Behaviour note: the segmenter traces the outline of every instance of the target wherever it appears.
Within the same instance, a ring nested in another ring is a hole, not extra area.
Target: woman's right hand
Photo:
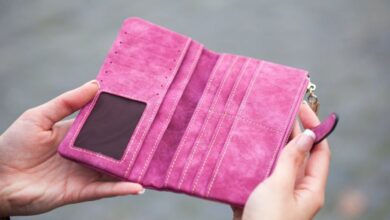
[[[282,220],[290,219],[305,220],[312,219],[324,204],[324,198],[330,160],[330,151],[326,139],[312,148],[315,133],[308,129],[314,127],[320,123],[319,119],[306,103],[302,105],[299,115],[303,125],[306,130],[302,134],[297,126],[295,129],[295,136],[283,150],[279,158],[273,174],[256,188],[250,196],[243,211],[242,220],[258,220],[262,219],[273,220]]]

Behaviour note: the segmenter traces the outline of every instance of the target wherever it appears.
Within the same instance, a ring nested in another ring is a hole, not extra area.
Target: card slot
[[[130,171],[140,151],[142,145],[155,117],[156,117],[158,111],[168,90],[169,85],[170,86],[174,79],[184,58],[187,51],[188,50],[192,40],[189,38],[181,51],[179,58],[173,58],[177,60],[175,68],[169,69],[172,74],[168,77],[164,77],[166,80],[166,82],[160,86],[153,85],[161,90],[156,93],[156,96],[159,98],[151,104],[150,103],[152,111],[145,124],[140,124],[145,127],[140,129],[140,136],[135,143],[132,144],[135,146],[128,147],[125,157],[128,161],[128,166],[124,174],[124,178],[128,178],[129,171]]]
[[[122,158],[125,149],[144,111],[146,104],[137,100],[127,98],[105,92],[100,92],[98,99],[82,128],[74,141],[74,146],[80,148],[95,152],[105,156],[119,160]],[[110,108],[105,107],[110,105]],[[112,120],[107,120],[108,117]]]
[[[206,177],[207,178],[205,181],[206,185],[204,187],[200,187],[199,190],[203,195],[208,196],[212,187],[216,173],[218,172],[220,164],[221,159],[222,161],[221,154],[223,158],[223,156],[226,148],[230,143],[232,132],[235,128],[238,121],[237,117],[236,117],[227,135],[227,140],[222,148],[221,152],[218,153],[218,158],[219,158],[214,166],[214,169],[212,169],[211,176],[210,178]],[[257,78],[264,64],[264,61],[259,64],[258,64],[256,69],[252,76],[248,87],[245,91],[245,93],[239,105],[237,115],[240,115],[241,112],[243,107],[242,107],[244,102],[245,103],[249,96]]]
[[[146,103],[146,106],[125,150],[123,155],[119,161],[117,155],[104,156],[100,153],[96,153],[90,150],[74,147],[76,138],[89,117],[92,110],[95,106],[97,98],[97,95],[91,105],[85,106],[78,116],[78,121],[67,134],[58,151],[65,157],[87,164],[93,164],[96,168],[123,178],[125,172],[126,172],[130,154],[134,153],[133,148],[137,149],[137,144],[143,140],[143,134],[147,131],[150,124],[154,117],[160,101],[164,95],[176,72],[175,68],[180,62],[182,58],[181,54],[187,50],[190,40],[179,35],[175,35],[176,40],[171,49],[171,56],[172,62],[167,62],[164,67],[162,65],[159,72],[150,71],[140,75],[140,71],[134,70],[129,67],[110,65],[110,60],[115,60],[115,52],[111,49],[96,79],[99,81],[100,88],[99,92],[105,92]],[[128,63],[136,63],[137,61],[133,60]],[[120,41],[120,35],[116,40]],[[159,87],[155,85],[163,85],[163,87]]]
[[[222,76],[220,72],[227,68],[231,57],[221,55],[216,62],[212,66],[204,65],[208,71],[204,71],[204,67],[198,69],[191,80],[190,85],[186,88],[186,92],[180,102],[177,113],[172,120],[172,129],[180,134],[171,139],[172,140],[167,139],[167,142],[171,143],[174,148],[170,164],[166,173],[164,181],[164,187],[175,186],[179,177],[179,171],[183,165],[183,160],[188,153],[188,139],[192,139],[195,136],[202,125],[203,119],[202,121],[203,115],[199,115],[199,105],[211,103],[211,101],[206,99],[212,96],[208,93],[215,94]],[[180,121],[185,121],[181,123]]]
[[[301,85],[303,80],[306,81],[307,76],[307,72],[290,67],[282,66],[282,65],[264,61],[264,64],[261,75],[257,78],[250,95],[249,95],[247,100],[242,105],[242,109],[239,115],[244,118],[251,119],[255,119],[261,122],[266,126],[279,130],[283,130],[289,119],[289,113],[294,103],[294,98],[300,88],[296,85]],[[258,111],[258,109],[262,109],[262,111]]]
[[[224,117],[222,114],[210,114],[207,110],[206,115],[206,119],[200,132],[195,139],[190,156],[189,156],[178,184],[178,188],[188,189],[190,188],[195,177],[196,171],[199,164],[203,159],[206,151],[212,148],[215,141],[215,136],[221,127]],[[242,71],[246,67],[247,61],[244,57],[235,56],[229,69],[225,72],[223,80],[218,90],[217,94],[213,97],[213,101],[210,107],[210,111],[222,111],[226,108],[230,108],[230,103],[229,99],[231,98],[232,90],[234,94],[240,80]],[[213,131],[215,132],[208,132]]]
[[[247,59],[239,72],[238,77],[230,93],[225,107],[222,114],[212,110],[213,109],[208,110],[210,114],[216,114],[220,115],[221,119],[219,121],[210,144],[207,148],[202,150],[204,155],[198,157],[201,157],[200,163],[194,163],[194,180],[191,185],[187,187],[190,191],[194,192],[198,186],[199,181],[204,172],[205,167],[212,167],[216,160],[215,156],[218,155],[219,150],[223,144],[225,140],[226,136],[235,117],[238,109],[238,105],[235,105],[236,100],[242,98],[242,91],[245,91],[248,86],[255,64],[251,59]]]
[[[126,51],[135,52],[131,48],[124,46],[121,42],[123,38],[120,33],[108,54],[102,67],[97,77],[100,84],[100,90],[117,95],[146,103],[146,107],[138,124],[132,135],[131,140],[126,147],[125,154],[121,160],[114,159],[84,150],[82,152],[78,149],[70,146],[61,148],[64,156],[71,159],[80,157],[79,154],[83,153],[82,160],[95,165],[97,168],[102,169],[120,176],[124,174],[120,172],[125,172],[129,149],[133,148],[135,143],[143,139],[141,134],[147,130],[151,120],[154,116],[156,107],[170,84],[175,73],[175,66],[180,61],[183,50],[187,50],[188,38],[174,33],[166,34],[161,33],[161,42],[170,44],[170,48],[166,48],[166,59],[162,60],[162,57],[153,56],[152,49],[146,42],[133,42],[132,48],[148,48],[141,53],[137,58],[148,58],[135,60],[120,56],[120,54],[126,54]],[[139,21],[127,20],[121,29],[130,28],[132,33],[137,33],[137,28],[132,27]],[[149,27],[147,31],[142,31],[142,35],[151,38],[154,32],[159,32],[159,28],[153,27]],[[79,118],[78,125],[80,127],[84,124],[88,117],[83,110],[83,120]],[[77,129],[75,133],[69,133],[68,139],[74,139],[79,131]],[[136,66],[140,62],[145,68],[140,71],[132,67]],[[89,114],[95,105],[89,105],[87,113]],[[123,63],[129,66],[125,66],[111,65],[114,63]],[[72,146],[74,144],[66,140],[62,142]],[[145,59],[151,65],[142,64]],[[140,25],[146,27],[144,23]],[[156,86],[161,84],[162,87]],[[147,89],[143,88],[150,87]]]
[[[134,166],[129,171],[129,179],[136,180],[137,182],[141,182],[160,141],[172,117],[178,103],[198,62],[203,49],[203,46],[195,42],[192,42],[172,83],[163,100],[155,118],[145,138],[145,140],[142,144],[139,152],[135,160]]]
[[[173,115],[168,127],[163,135],[143,180],[142,183],[147,186],[160,188],[163,187],[164,180],[170,163],[186,128],[189,122],[195,108],[207,83],[214,68],[219,65],[220,60],[220,56],[208,50],[204,49],[190,80],[186,87]]]
[[[282,126],[276,126],[279,124],[271,124],[269,121],[274,119],[268,117],[268,120],[263,120],[261,126],[256,126],[238,118],[234,122],[225,144],[217,162],[211,177],[208,182],[207,190],[204,195],[214,199],[219,199],[223,197],[227,200],[238,201],[244,204],[250,193],[256,185],[267,177],[279,151],[286,138],[284,134],[291,127],[292,123],[286,123]],[[273,101],[274,97],[270,98],[270,96],[275,96],[280,99],[280,94],[275,94],[269,93],[271,87],[275,89],[281,89],[288,97],[283,104],[289,107],[288,111],[274,116],[278,118],[289,117],[290,122],[293,122],[298,106],[299,100],[303,95],[306,79],[302,75],[299,77],[292,77],[299,81],[293,84],[295,89],[291,90],[286,87],[292,86],[288,84],[280,84],[286,79],[291,79],[290,73],[283,69],[283,74],[276,73],[273,64],[263,61],[261,71],[254,79],[252,84],[240,106],[239,111],[237,115],[248,118],[244,111],[250,112],[254,112],[261,107],[263,107]],[[226,196],[226,193],[222,193],[223,189],[227,187],[240,187],[242,191],[241,195],[231,196]],[[251,169],[247,169],[249,172],[242,173],[236,166],[245,161],[245,164],[251,164]],[[226,177],[231,175],[236,176],[241,182],[231,181],[226,185]],[[264,102],[263,106],[253,106],[252,100],[259,100],[260,97],[265,97],[266,100],[261,100],[258,102]],[[264,119],[268,111],[264,110],[260,119]],[[248,146],[251,150],[242,151],[242,146]],[[282,89],[275,85],[283,85]],[[277,108],[275,103],[273,110]],[[243,140],[243,136],[248,137]],[[291,105],[285,104],[291,102]],[[255,94],[258,96],[254,99]],[[252,108],[251,111],[247,108]],[[271,80],[265,80],[266,78]]]
[[[127,96],[110,91],[104,87],[100,87],[93,100],[81,109],[72,126],[59,146],[58,151],[61,155],[69,159],[80,162],[115,176],[122,178],[123,173],[127,164],[123,163],[124,152],[134,139],[138,129],[137,125],[143,123],[148,107],[140,98],[133,96]],[[120,114],[120,119],[115,119],[106,124],[106,117],[113,117]],[[120,125],[115,125],[118,123],[125,123],[131,121],[129,126],[125,128]],[[129,110],[130,107],[132,110],[131,115],[123,115],[122,113]],[[118,140],[112,141],[108,135],[114,135]],[[114,129],[114,133],[108,133],[106,129]],[[109,101],[109,108],[106,107]],[[125,146],[118,146],[125,144]]]
[[[267,174],[267,170],[274,151],[283,133],[263,129],[264,127],[251,124],[238,118],[236,118],[232,126],[227,139],[217,157],[217,163],[209,173],[213,175],[206,175],[203,181],[204,185],[198,187],[197,192],[209,198],[218,199],[224,198],[225,200],[244,205],[250,193],[260,182],[266,178]],[[241,193],[231,193],[235,195],[226,195],[226,188],[235,189],[235,191]]]

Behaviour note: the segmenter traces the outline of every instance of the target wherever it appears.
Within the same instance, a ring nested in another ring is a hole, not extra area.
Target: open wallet
[[[100,88],[93,100],[81,109],[74,122],[58,149],[59,153],[64,157],[127,181],[141,183],[145,188],[183,193],[210,200],[218,201],[236,206],[243,206],[254,188],[272,173],[273,168],[280,152],[288,140],[301,103],[312,86],[307,71],[253,58],[238,55],[214,52],[188,37],[138,18],[127,18],[124,23],[97,76]],[[316,135],[316,144],[330,134],[337,122],[337,116],[333,113],[318,126],[312,129]]]

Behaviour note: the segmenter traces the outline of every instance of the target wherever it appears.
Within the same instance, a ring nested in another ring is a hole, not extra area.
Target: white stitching
[[[195,154],[196,154],[198,146],[199,146],[201,138],[202,138],[206,128],[209,120],[210,120],[211,116],[209,113],[206,118],[206,120],[203,124],[200,132],[195,140],[195,144],[191,152],[189,161],[187,162],[185,166],[184,171],[181,176],[180,181],[178,187],[178,189],[180,189],[183,182],[188,171],[188,169],[191,164]],[[232,70],[238,59],[236,56],[233,61],[227,70],[227,75],[225,72],[225,75],[221,84],[218,89],[217,94],[217,95],[213,97],[213,99],[210,110],[211,108],[213,111],[217,104],[222,90],[224,86],[232,71]]]
[[[269,164],[267,171],[263,177],[263,179],[268,176],[271,171],[272,166],[276,157],[278,150],[283,146],[281,146],[283,142],[284,136],[286,135],[289,124],[287,124],[286,128],[283,130],[285,130],[285,134],[282,137],[278,145],[279,146],[274,149],[272,158],[270,163]],[[295,106],[295,108],[291,108],[289,114],[290,118],[289,116],[288,122],[289,121],[293,122],[294,121],[290,119],[294,116],[292,114],[294,109],[296,108],[299,103],[297,100],[299,96],[299,94],[301,94],[305,88],[305,87],[302,88],[303,83],[304,85],[305,79],[304,77],[303,80],[300,86],[301,88],[301,90],[300,91],[296,93],[294,100]]]
[[[251,119],[241,115],[227,113],[226,111],[221,112],[213,111],[207,109],[201,108],[201,110],[206,111],[212,114],[226,115],[227,117],[236,118],[242,121],[247,122],[254,125],[260,126],[270,131],[272,131],[276,133],[280,133],[284,131],[283,130],[269,126],[260,121],[252,120]]]
[[[221,114],[222,118],[219,120],[217,129],[213,136],[211,143],[209,147],[205,158],[200,169],[198,171],[192,189],[192,193],[196,190],[199,179],[202,175],[205,164],[208,162],[210,151],[214,148],[213,146],[216,140],[225,118],[229,114]],[[235,83],[232,91],[229,95],[225,109],[229,109],[232,104],[233,101],[232,101],[236,94],[237,89],[239,84],[240,84],[242,77],[247,69],[247,67],[251,59],[247,59],[244,65],[241,69],[239,73],[239,77],[237,81]],[[212,111],[209,112],[212,113]]]
[[[127,178],[128,174],[129,170],[130,172],[130,167],[132,167],[133,163],[138,155],[141,147],[141,142],[143,142],[145,137],[146,131],[147,130],[150,128],[151,122],[157,111],[159,107],[162,102],[162,97],[160,101],[160,102],[155,104],[152,114],[148,121],[146,125],[148,127],[144,128],[144,129],[140,139],[139,140],[136,146],[136,150],[132,156],[131,160],[128,165],[128,166],[124,175],[125,178]],[[184,55],[188,48],[191,41],[191,40],[189,37],[184,46],[184,48],[181,52],[180,57],[177,62],[175,67],[172,71],[171,73],[175,73],[177,72],[184,57]],[[165,82],[164,88],[166,87],[168,83],[172,81],[173,77],[171,75],[170,79],[167,79],[166,84]]]
[[[103,89],[98,92],[91,103],[86,111],[86,112],[79,123],[76,128],[76,130],[71,139],[69,146],[72,150],[74,150],[88,154],[92,156],[95,156],[108,161],[115,163],[121,163],[124,161],[124,157],[120,160],[116,160],[110,157],[91,151],[86,150],[74,145],[75,140],[86,120],[90,114],[92,110],[92,109],[101,93],[106,93],[110,94],[117,95],[117,94],[111,92]],[[119,95],[121,96],[132,99],[141,101],[143,99],[141,99],[137,97],[132,97],[124,95]]]
[[[151,158],[154,154],[157,148],[157,146],[160,141],[162,137],[163,132],[165,131],[173,115],[175,109],[173,107],[169,113],[169,115],[166,119],[163,125],[163,127],[160,131],[157,137],[152,149],[149,153],[145,163],[138,178],[139,183],[140,181],[144,175],[145,170],[146,168],[150,163]],[[190,69],[187,76],[186,77],[185,81],[189,82],[187,81],[190,79],[191,75],[190,73],[193,72],[200,58],[203,48],[203,46],[200,46],[196,55],[194,56],[196,57],[190,67]],[[181,94],[177,94],[174,98],[175,103],[176,106],[179,101],[179,95]]]
[[[222,155],[218,161],[217,162],[217,166],[213,173],[213,176],[211,181],[209,184],[208,190],[206,194],[206,196],[208,196],[211,190],[215,180],[215,178],[217,175],[220,168],[221,163],[224,157],[231,140],[232,135],[233,134],[229,132],[228,139],[226,146],[223,147]],[[255,73],[255,76],[252,77],[251,83],[239,108],[238,113],[240,114],[243,108],[244,104],[245,103],[246,103],[248,97],[253,87],[255,81],[258,75],[264,64],[264,61],[262,61]],[[235,120],[231,128],[232,131],[235,127],[237,123],[237,120]]]
[[[69,144],[69,146],[72,150],[76,150],[77,151],[82,152],[108,160],[115,163],[119,163],[120,161],[115,160],[111,158],[106,157],[100,154],[90,151],[85,150],[76,146],[74,146],[74,142],[78,133],[79,133],[82,124],[84,124],[87,117],[90,113],[92,109],[92,107],[96,102],[102,91],[99,91],[94,98],[92,102],[88,107],[85,114],[84,114],[76,128],[76,130],[73,135]]]
[[[197,107],[189,123],[190,125],[186,131],[185,135],[184,136],[181,140],[179,144],[178,148],[175,154],[174,158],[169,167],[168,173],[165,179],[164,184],[166,187],[168,184],[168,182],[172,171],[178,157],[184,144],[187,140],[189,133],[189,132],[192,128],[193,124],[193,121],[199,110]],[[206,85],[205,91],[207,92],[209,91],[213,81],[216,77],[216,73],[219,69],[220,65],[222,64],[225,57],[224,53],[218,59],[218,60],[211,73]],[[203,95],[198,103],[198,105],[204,104],[203,103],[205,99]]]

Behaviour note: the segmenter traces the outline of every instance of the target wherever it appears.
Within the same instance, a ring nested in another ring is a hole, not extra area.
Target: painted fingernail
[[[308,136],[314,141],[316,137],[315,133],[310,129],[304,129],[306,130],[302,133],[307,136]]]
[[[137,194],[140,195],[144,194],[146,190],[145,189],[144,187],[143,189],[138,192]]]
[[[314,140],[315,140],[315,134],[312,130],[308,129],[306,129],[298,138],[296,142],[296,146],[302,150],[306,152],[310,151],[311,147],[312,148]]]
[[[99,86],[99,82],[95,79],[88,82],[84,84],[86,85],[89,84],[95,84]]]

